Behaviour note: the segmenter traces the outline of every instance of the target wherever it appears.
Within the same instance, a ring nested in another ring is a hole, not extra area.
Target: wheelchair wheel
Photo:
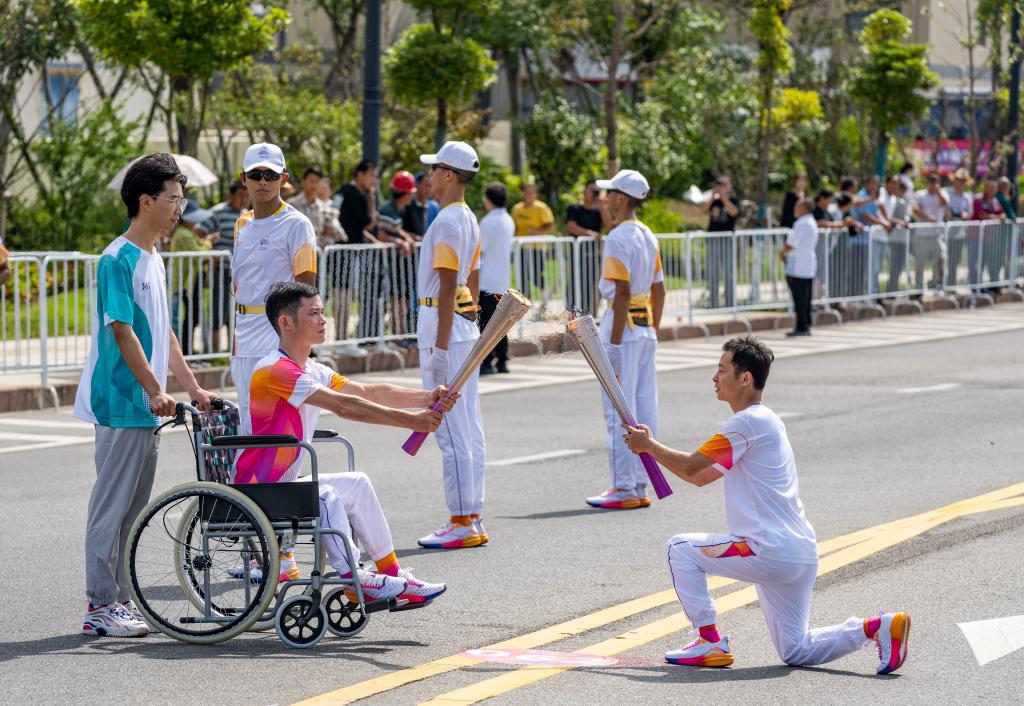
[[[344,592],[344,588],[339,587],[326,594],[323,603],[327,616],[327,629],[333,634],[342,638],[349,638],[358,635],[368,624],[370,616],[365,613],[359,603],[349,600]]]
[[[132,598],[151,625],[170,636],[188,643],[211,644],[229,639],[244,631],[264,614],[274,597],[279,569],[278,545],[275,533],[267,517],[253,501],[230,487],[215,483],[199,482],[178,486],[157,497],[140,514],[130,531],[125,560]],[[232,577],[238,567],[250,565],[261,571],[266,580],[254,582]]]
[[[276,631],[281,640],[291,647],[300,649],[312,647],[322,639],[326,631],[328,619],[324,604],[315,602],[312,597],[303,594],[292,596],[284,601],[277,613],[275,624]]]

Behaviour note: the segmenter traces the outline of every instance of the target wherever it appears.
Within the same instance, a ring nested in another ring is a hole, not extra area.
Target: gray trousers
[[[148,502],[153,485],[159,447],[159,437],[153,434],[154,428],[111,428],[96,424],[95,459],[97,478],[90,497],[85,541],[86,593],[89,601],[96,605],[104,605],[116,601],[122,603],[129,600],[129,582],[122,569],[123,556],[129,532],[135,519]]]

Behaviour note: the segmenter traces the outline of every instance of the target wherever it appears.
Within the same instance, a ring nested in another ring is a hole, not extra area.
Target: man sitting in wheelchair
[[[346,419],[432,433],[441,423],[442,413],[430,409],[446,390],[443,386],[427,391],[389,385],[353,382],[308,357],[313,345],[325,341],[326,325],[323,303],[315,287],[297,282],[280,282],[272,286],[266,300],[266,313],[281,340],[279,350],[259,360],[250,384],[250,411],[253,435],[288,434],[311,442],[322,408]],[[444,583],[424,583],[399,566],[390,531],[368,475],[358,472],[318,475],[322,525],[349,533],[352,525],[377,568],[373,572],[349,566],[342,544],[334,535],[325,535],[324,543],[330,565],[345,579],[355,570],[367,600],[395,598],[413,603],[431,600],[447,590]],[[252,448],[244,450],[236,461],[235,484],[288,482],[297,479],[302,462],[302,448]],[[280,581],[296,580],[300,574],[292,552],[282,549]],[[449,412],[458,396],[442,402],[442,411]],[[249,573],[256,582],[262,579],[260,570],[254,566]],[[236,579],[245,576],[241,566],[229,571]]]

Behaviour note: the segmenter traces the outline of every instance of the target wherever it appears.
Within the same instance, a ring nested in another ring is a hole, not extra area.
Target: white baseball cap
[[[468,143],[457,141],[447,141],[436,154],[424,154],[420,156],[421,162],[428,165],[441,165],[464,171],[476,173],[480,168],[480,163],[476,151]]]
[[[650,192],[650,188],[646,179],[640,172],[633,170],[620,170],[611,180],[597,180],[596,185],[599,189],[620,191],[634,198],[642,200],[646,198]]]
[[[276,145],[269,143],[258,143],[250,146],[246,151],[243,161],[243,171],[261,167],[270,169],[280,174],[287,170],[282,150]]]

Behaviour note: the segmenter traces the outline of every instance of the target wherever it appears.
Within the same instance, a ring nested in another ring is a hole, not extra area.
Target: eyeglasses
[[[184,211],[188,202],[185,197],[166,197],[157,195],[154,198],[171,202],[174,206],[175,210],[182,212]]]
[[[431,167],[431,171],[441,169],[446,170],[455,174],[458,174],[457,170],[454,169],[446,165],[440,164],[436,164]]]
[[[280,180],[281,174],[268,169],[253,169],[245,173],[245,177],[250,180],[257,182],[262,179],[268,182]]]

